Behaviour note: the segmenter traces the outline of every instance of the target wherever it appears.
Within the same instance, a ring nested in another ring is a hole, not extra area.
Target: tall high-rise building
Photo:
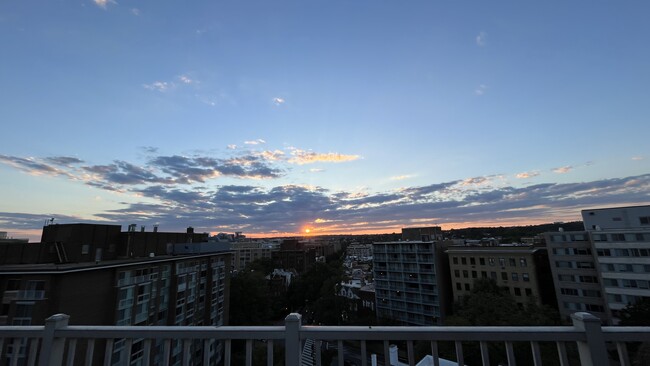
[[[373,242],[373,266],[375,285],[375,304],[378,317],[392,320],[405,325],[434,325],[441,324],[443,318],[449,311],[451,294],[449,287],[449,273],[448,262],[444,251],[449,243],[431,240],[431,233],[437,230],[427,231],[427,241],[417,240],[413,241],[381,242]]]
[[[554,232],[545,234],[549,253],[560,311],[565,317],[576,311],[589,311],[600,317],[603,322],[617,324],[620,310],[627,306],[650,296],[650,205],[582,210],[585,232]]]

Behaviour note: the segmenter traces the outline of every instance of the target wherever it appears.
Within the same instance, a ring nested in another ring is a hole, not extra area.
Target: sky
[[[581,209],[650,203],[650,21],[650,2],[644,1],[318,1],[209,1],[119,0],[38,1],[0,1],[0,115],[2,139],[0,146],[0,230],[38,242],[44,221],[53,217],[56,223],[88,222],[161,227],[160,231],[230,232],[241,231],[250,236],[333,234],[397,232],[403,227],[440,225],[445,229],[475,226],[503,226],[579,220]]]

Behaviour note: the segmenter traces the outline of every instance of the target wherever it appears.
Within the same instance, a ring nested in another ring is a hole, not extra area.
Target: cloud
[[[94,3],[99,7],[106,10],[109,4],[117,5],[117,2],[113,0],[93,0]]]
[[[266,141],[262,139],[258,139],[254,140],[244,141],[244,144],[251,145],[257,145],[266,143]]]
[[[318,172],[323,172],[326,170],[319,168],[312,168],[308,170],[310,171],[309,172],[317,173]]]
[[[182,83],[187,84],[191,84],[196,83],[196,81],[192,79],[185,75],[182,75],[178,76],[178,78]]]
[[[559,167],[552,170],[555,173],[560,174],[564,174],[570,172],[572,169],[573,171],[573,166],[566,166],[562,167]]]
[[[279,150],[270,151],[266,150],[268,151],[263,151],[257,155],[259,156],[265,160],[272,161],[278,161],[284,158],[285,153],[283,151]]]
[[[326,162],[337,163],[351,161],[359,159],[361,157],[358,155],[348,155],[337,153],[329,152],[331,153],[317,153],[294,148],[291,152],[292,157],[288,161],[289,163],[296,164],[300,165],[309,164],[320,162]]]
[[[53,166],[33,157],[24,158],[0,154],[0,162],[32,175],[66,176],[71,176],[66,171]],[[74,159],[76,158],[60,157],[49,158],[57,165],[61,165],[60,162],[71,161],[66,159]]]
[[[174,83],[162,81],[156,81],[150,84],[142,84],[145,89],[158,91],[161,92],[165,92],[174,87]]]
[[[516,174],[516,178],[521,179],[526,179],[538,176],[540,175],[540,172],[536,171],[531,171],[527,172],[524,172]]]
[[[131,11],[132,14],[136,16],[139,16],[140,14],[140,10],[136,8],[132,8]]]
[[[75,157],[61,156],[57,156],[59,157],[50,157],[43,159],[46,161],[52,164],[58,165],[61,166],[67,166],[71,165],[80,164],[84,162],[84,161],[79,159]]]
[[[414,177],[413,175],[401,175],[397,176],[393,176],[388,179],[392,180],[403,180],[408,179]]]
[[[231,150],[235,150],[237,147],[237,145],[233,144],[229,144],[228,146],[227,144],[227,149]]]
[[[635,156],[631,158],[631,160],[636,161],[640,161],[645,159],[645,157],[643,156]]]
[[[487,86],[483,84],[480,84],[474,91],[475,95],[481,96],[484,95],[487,90]]]
[[[475,39],[478,46],[483,47],[487,45],[487,33],[483,31],[481,31],[476,37]]]
[[[279,106],[285,103],[285,99],[284,98],[276,97],[274,98],[273,99],[273,103],[277,106]]]

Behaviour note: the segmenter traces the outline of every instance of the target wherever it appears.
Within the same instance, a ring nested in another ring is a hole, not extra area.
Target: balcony
[[[301,364],[303,344],[314,344],[314,350],[320,350],[321,341],[338,343],[337,351],[338,365],[344,365],[344,359],[350,355],[349,350],[354,349],[363,366],[368,366],[368,348],[370,344],[382,345],[378,364],[389,365],[389,346],[391,342],[405,342],[407,346],[406,364],[415,365],[414,341],[429,342],[434,364],[439,364],[438,343],[449,342],[455,346],[455,362],[464,364],[463,345],[474,343],[480,347],[480,356],[483,365],[489,365],[488,342],[503,342],[509,366],[516,364],[513,342],[528,343],[535,366],[545,363],[555,363],[559,360],[543,360],[539,342],[555,343],[560,364],[569,365],[569,358],[579,360],[580,365],[606,366],[611,363],[607,350],[612,350],[620,365],[630,365],[626,342],[650,342],[650,327],[601,327],[599,319],[587,313],[572,314],[573,325],[556,327],[441,327],[437,326],[419,327],[302,326],[300,314],[289,314],[283,326],[223,327],[190,327],[155,326],[147,327],[121,326],[68,326],[69,315],[58,314],[48,318],[44,326],[0,326],[0,358],[9,365],[27,364],[50,365],[97,364],[96,360],[103,360],[104,365],[112,365],[114,343],[119,343],[126,354],[136,355],[143,365],[158,357],[168,366],[174,345],[181,346],[180,360],[183,365],[200,364],[208,365],[215,352],[209,352],[215,341],[223,341],[223,359],[225,365],[231,365],[233,341],[245,342],[245,365],[252,365],[254,343],[264,339],[267,351],[265,360],[267,365],[273,365],[274,344],[285,346],[285,366],[297,366]],[[308,353],[317,365],[321,365],[321,352]],[[151,352],[161,343],[160,353],[155,355]],[[349,342],[359,344],[359,348],[348,348]],[[577,345],[577,351],[571,353],[569,344]]]

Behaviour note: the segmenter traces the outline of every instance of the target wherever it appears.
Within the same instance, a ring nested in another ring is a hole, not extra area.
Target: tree
[[[446,318],[446,325],[459,326],[529,326],[560,325],[559,316],[556,311],[545,306],[540,306],[533,302],[520,306],[517,302],[505,289],[498,286],[493,279],[477,279],[474,284],[472,292],[455,304],[454,315]],[[490,364],[496,364],[507,360],[504,346],[502,342],[489,343]],[[465,359],[468,364],[481,364],[480,350],[477,344],[473,343],[463,344]],[[531,352],[529,344],[514,343],[514,349],[517,360],[522,364],[532,364]],[[544,364],[552,364],[558,360],[554,345],[540,344]],[[441,347],[441,353],[452,358],[455,351],[452,345],[446,345],[450,347]],[[428,348],[428,344],[417,347],[422,352]]]
[[[271,308],[268,303],[270,296],[269,286],[265,277],[261,272],[242,271],[231,278],[230,287],[230,325],[262,325],[267,323],[271,320],[272,312]]]
[[[650,298],[644,297],[636,303],[627,305],[619,314],[620,321],[619,325],[624,326],[650,326]],[[628,344],[628,351],[635,356],[633,356],[633,365],[650,365],[650,342],[645,342],[643,343],[632,343]]]

